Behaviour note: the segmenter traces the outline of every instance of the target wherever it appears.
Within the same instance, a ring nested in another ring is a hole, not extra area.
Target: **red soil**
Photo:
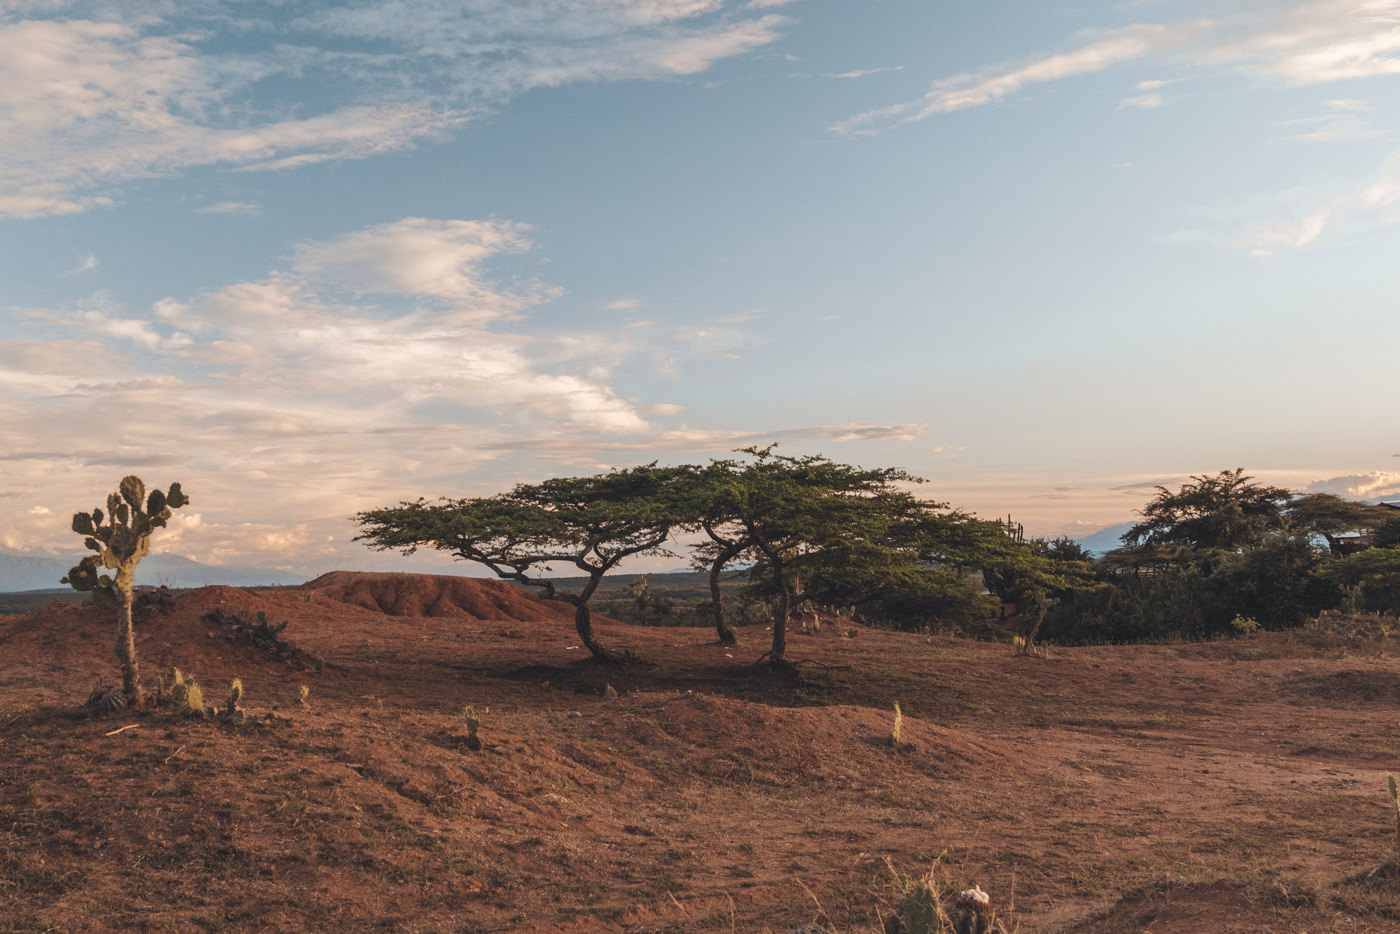
[[[1049,659],[1017,657],[1005,646],[872,630],[848,624],[790,638],[790,657],[809,662],[795,681],[749,667],[769,646],[763,628],[741,629],[738,648],[717,646],[712,631],[598,625],[603,644],[636,652],[645,662],[618,669],[587,664],[567,611],[485,581],[340,573],[301,588],[254,592],[216,586],[180,595],[173,609],[142,611],[138,647],[149,684],[177,665],[220,704],[233,677],[244,680],[249,723],[241,727],[154,711],[91,718],[78,710],[96,679],[117,683],[111,618],[93,608],[56,604],[30,616],[0,618],[0,931],[614,932],[781,933],[813,920],[840,934],[875,934],[897,900],[894,879],[933,872],[948,892],[977,883],[1014,911],[1020,932],[1375,932],[1400,930],[1400,883],[1389,869],[1365,876],[1393,852],[1395,825],[1384,776],[1400,767],[1400,667],[1394,641],[1302,632],[1211,644],[1058,649]],[[282,635],[328,662],[323,671],[295,671],[204,619],[212,609],[290,623]],[[469,750],[462,708],[476,707],[486,749]],[[903,709],[902,746],[890,745],[894,701]]]

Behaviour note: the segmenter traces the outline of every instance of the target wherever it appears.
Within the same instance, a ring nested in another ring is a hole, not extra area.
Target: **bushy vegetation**
[[[1399,525],[1390,510],[1323,494],[1304,494],[1256,483],[1240,469],[1196,477],[1176,491],[1161,487],[1141,512],[1142,520],[1123,535],[1124,545],[1095,563],[1096,586],[1072,594],[1049,613],[1044,631],[1047,638],[1072,643],[1214,638],[1241,634],[1256,628],[1279,630],[1296,627],[1326,610],[1349,604],[1351,608],[1393,613],[1400,610],[1400,546],[1371,547],[1344,555],[1339,534],[1351,532],[1367,543],[1386,541]]]

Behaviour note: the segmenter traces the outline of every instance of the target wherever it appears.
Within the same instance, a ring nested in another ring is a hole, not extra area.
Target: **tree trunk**
[[[725,613],[720,585],[720,578],[724,563],[728,560],[726,556],[712,565],[709,574],[709,584],[712,600],[715,626],[720,644],[727,646],[733,646],[737,644],[737,638],[734,630],[727,621]]]
[[[121,666],[123,678],[123,691],[129,708],[138,708],[144,706],[146,700],[145,693],[140,683],[139,666],[136,655],[133,620],[133,587],[131,570],[123,568],[118,571],[116,585],[118,600],[118,613],[115,652]]]
[[[781,667],[785,664],[786,634],[789,615],[790,600],[788,592],[784,588],[780,592],[778,612],[774,618],[772,647],[769,656],[769,665],[775,668]]]
[[[591,624],[590,599],[601,580],[602,572],[598,571],[590,574],[589,582],[574,600],[576,609],[575,616],[576,630],[582,642],[589,650],[595,660],[602,661],[613,660],[614,654],[605,648],[594,638]]]
[[[778,610],[773,623],[773,635],[772,646],[769,656],[770,667],[779,668],[785,664],[786,634],[790,611],[790,598],[786,580],[779,562],[772,561],[773,573],[779,592]]]

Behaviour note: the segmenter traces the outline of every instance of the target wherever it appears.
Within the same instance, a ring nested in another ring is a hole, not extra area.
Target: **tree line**
[[[1257,628],[1277,630],[1298,626],[1325,610],[1340,609],[1400,613],[1400,508],[1351,500],[1325,493],[1302,493],[1259,482],[1237,469],[1195,477],[1175,490],[1160,486],[1140,513],[1141,519],[1122,536],[1122,545],[1094,563],[1095,585],[1069,594],[1049,611],[1044,637],[1066,643],[1143,641],[1169,638],[1202,639],[1250,632]]]
[[[984,617],[1005,601],[1015,603],[1038,620],[1064,594],[1093,583],[1083,553],[1013,538],[1001,523],[982,520],[940,502],[918,498],[908,488],[924,481],[898,468],[866,468],[838,463],[820,455],[789,456],[754,446],[704,465],[640,466],[587,477],[555,478],[488,497],[413,501],[356,514],[361,539],[373,548],[411,553],[421,547],[441,550],[573,605],[579,638],[597,660],[615,660],[619,654],[599,642],[592,627],[591,602],[603,577],[627,559],[644,555],[679,557],[682,539],[693,566],[708,571],[714,627],[722,644],[736,643],[718,581],[726,568],[745,567],[752,584],[773,598],[772,643],[762,660],[774,667],[787,666],[787,631],[795,610],[803,603],[854,608],[865,617],[904,625],[915,619],[971,620]],[[560,592],[551,573],[562,566],[582,570],[585,582],[577,592]]]

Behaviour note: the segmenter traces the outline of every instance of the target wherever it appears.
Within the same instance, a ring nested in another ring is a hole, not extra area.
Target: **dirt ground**
[[[166,710],[91,715],[80,709],[98,679],[117,684],[110,615],[59,602],[30,616],[0,618],[0,931],[768,932],[783,933],[811,922],[841,934],[880,932],[905,880],[929,873],[950,894],[976,882],[993,896],[1010,928],[1026,932],[1400,932],[1395,816],[1386,776],[1400,768],[1400,646],[1375,624],[1363,634],[1326,626],[1218,643],[1055,649],[1048,658],[1016,657],[1006,645],[887,632],[842,623],[790,638],[789,657],[803,662],[795,680],[750,667],[768,646],[763,628],[743,630],[738,648],[718,646],[711,631],[598,624],[600,640],[643,659],[623,669],[589,665],[567,612],[490,581],[341,573],[297,589],[252,592],[211,586],[142,612],[138,644],[148,685],[177,668],[203,685],[207,703],[224,706],[231,678],[243,679],[247,722],[187,718]],[[205,617],[213,610],[289,624],[281,635],[325,662],[301,671]],[[464,706],[477,710],[484,749],[469,749]],[[896,701],[902,710],[902,744],[890,744]]]

